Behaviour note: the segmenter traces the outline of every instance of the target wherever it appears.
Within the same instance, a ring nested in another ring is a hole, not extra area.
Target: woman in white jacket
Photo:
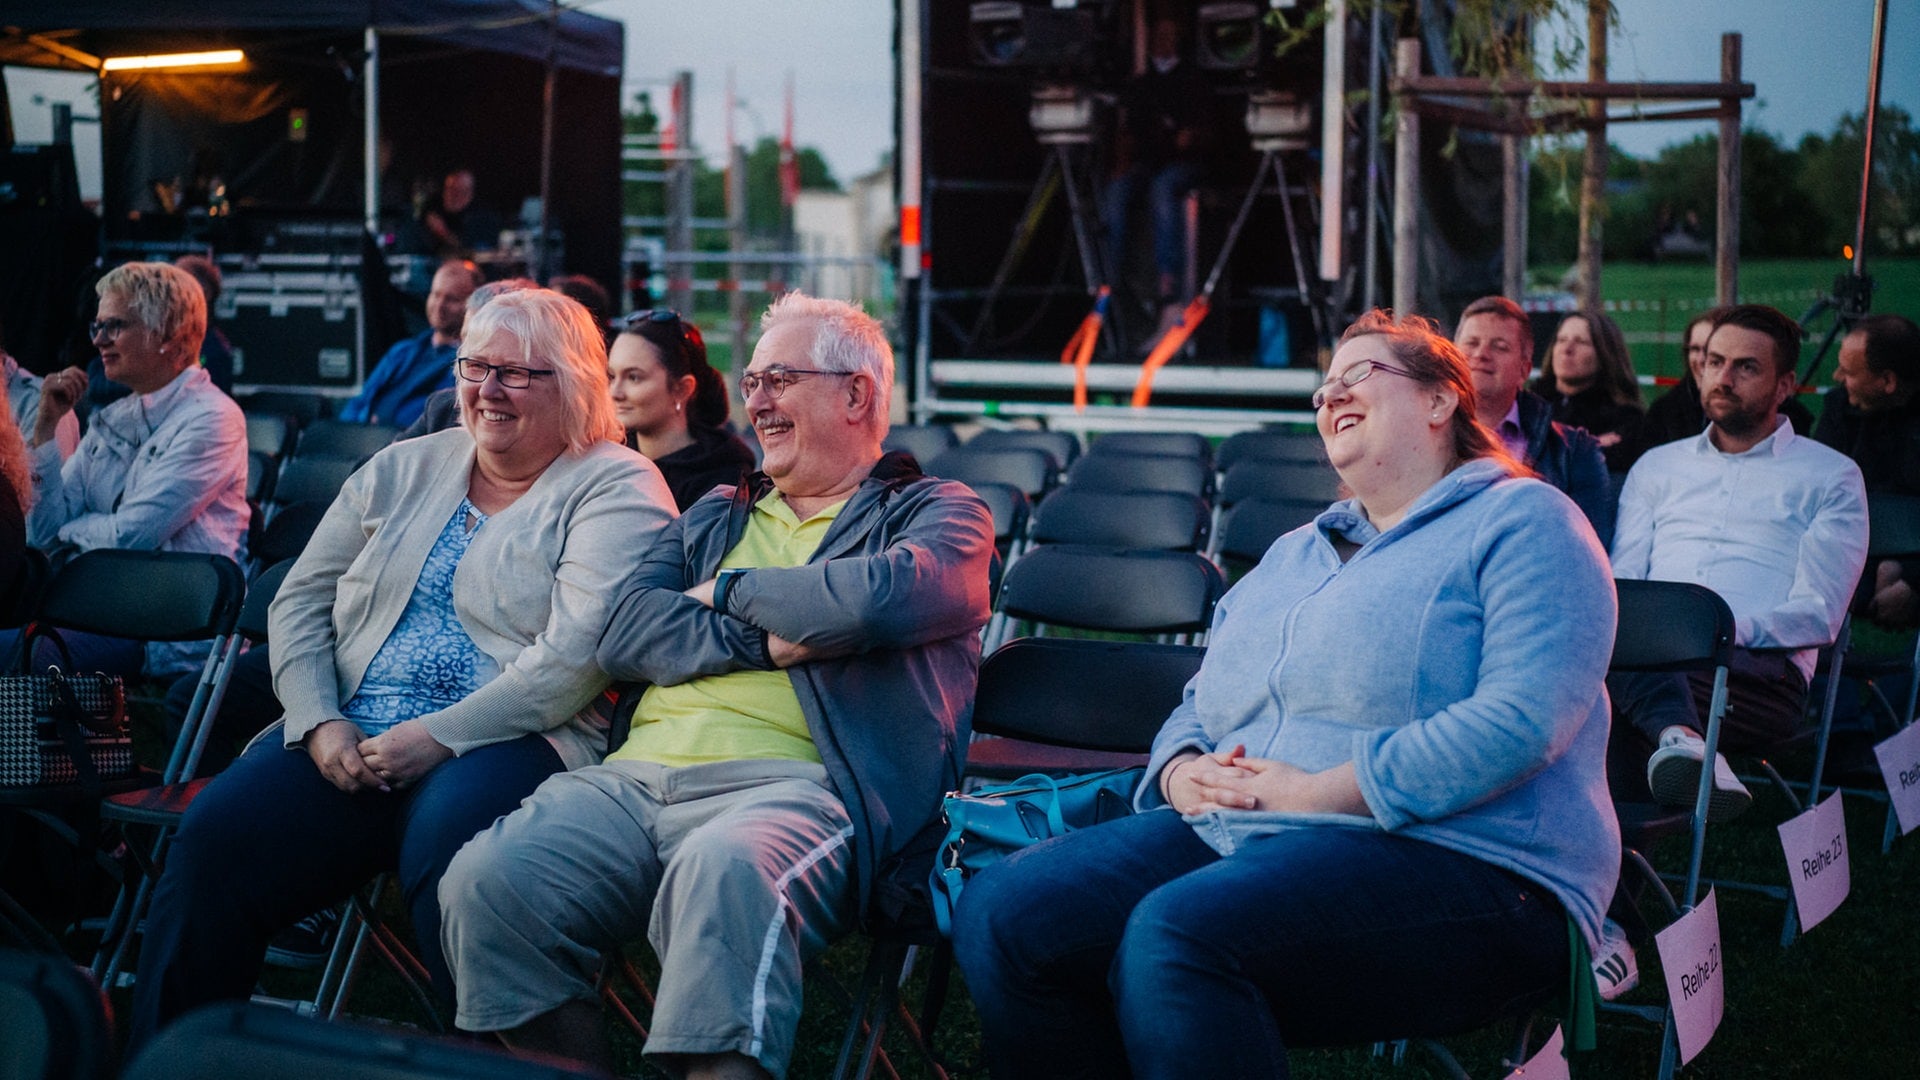
[[[377,872],[397,869],[424,959],[443,1002],[452,995],[439,949],[437,883],[456,850],[555,772],[596,761],[605,746],[604,721],[596,710],[608,681],[594,659],[611,600],[636,555],[673,516],[673,500],[654,466],[624,446],[606,394],[604,341],[583,307],[555,292],[530,290],[500,297],[470,320],[457,362],[463,426],[383,450],[350,478],[276,596],[269,623],[276,694],[287,708],[283,738],[257,745],[203,791],[186,816],[155,896],[142,950],[132,1032],[137,1041],[201,1002],[249,996],[269,938],[297,918],[342,899]]]

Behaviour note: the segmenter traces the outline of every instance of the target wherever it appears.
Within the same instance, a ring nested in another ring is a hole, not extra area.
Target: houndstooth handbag
[[[58,666],[49,666],[44,673],[0,676],[0,787],[12,788],[75,783],[91,786],[106,780],[123,778],[134,771],[131,740],[127,727],[122,679],[100,673],[66,673]],[[32,643],[28,641],[23,655],[31,656]]]

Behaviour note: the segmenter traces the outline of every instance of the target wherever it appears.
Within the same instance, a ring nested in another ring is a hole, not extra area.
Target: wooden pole
[[[1528,242],[1528,178],[1527,140],[1522,136],[1509,134],[1502,137],[1503,167],[1503,294],[1518,303],[1525,298]]]
[[[1607,165],[1606,101],[1596,98],[1587,100],[1587,114],[1592,125],[1587,131],[1579,209],[1579,231],[1577,296],[1581,307],[1598,309],[1601,297],[1602,232],[1604,189]],[[1588,81],[1598,83],[1606,80],[1609,0],[1589,0]]]
[[[1414,311],[1416,304],[1419,237],[1420,180],[1419,157],[1420,119],[1409,95],[1396,91],[1395,175],[1394,188],[1392,307],[1396,313],[1404,315]],[[1395,71],[1401,78],[1417,75],[1420,69],[1420,45],[1417,39],[1407,38],[1396,42]]]
[[[1718,151],[1716,226],[1716,303],[1723,306],[1738,302],[1739,232],[1741,213],[1741,106],[1738,98],[1729,98],[1722,101]],[[1738,83],[1741,69],[1742,38],[1740,34],[1730,33],[1721,37],[1721,71],[1723,83]]]

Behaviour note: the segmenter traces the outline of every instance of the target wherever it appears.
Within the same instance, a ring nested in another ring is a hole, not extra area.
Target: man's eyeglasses
[[[125,319],[114,317],[92,320],[88,325],[88,340],[103,339],[110,341],[116,339],[121,333],[130,328],[133,324]]]
[[[1311,399],[1312,407],[1317,410],[1323,407],[1333,394],[1336,383],[1349,389],[1368,378],[1377,371],[1381,371],[1410,378],[1415,377],[1409,372],[1374,360],[1363,360],[1348,367],[1340,375],[1330,378],[1315,391]]]
[[[775,365],[759,371],[743,374],[740,380],[740,389],[743,400],[749,399],[764,386],[772,400],[779,400],[789,387],[803,378],[813,376],[847,377],[858,373],[796,368]]]
[[[490,374],[494,375],[502,387],[516,389],[528,387],[535,376],[549,376],[554,374],[554,369],[535,369],[513,365],[493,365],[474,358],[457,358],[454,366],[459,376],[469,382],[484,383]]]

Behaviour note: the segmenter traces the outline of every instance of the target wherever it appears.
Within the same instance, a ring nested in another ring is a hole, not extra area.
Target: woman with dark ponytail
[[[723,378],[709,363],[700,330],[670,309],[652,309],[628,315],[609,352],[609,388],[616,416],[628,432],[628,445],[653,461],[663,475],[682,510],[718,485],[736,483],[755,466],[751,449],[725,427],[730,403]]]

